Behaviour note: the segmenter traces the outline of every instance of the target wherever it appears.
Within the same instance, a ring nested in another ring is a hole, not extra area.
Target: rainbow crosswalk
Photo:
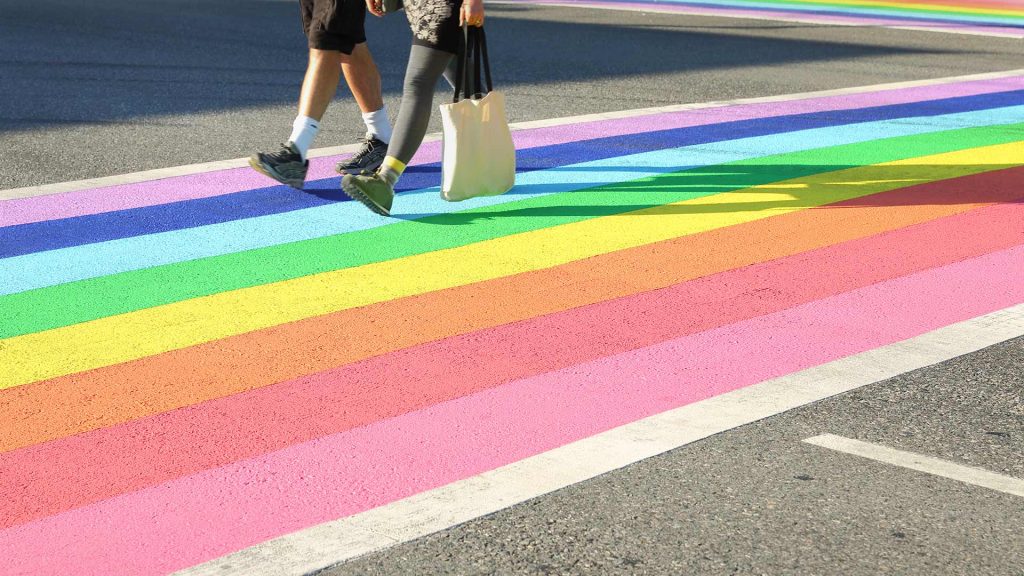
[[[547,4],[650,11],[724,17],[789,21],[835,25],[892,27],[978,35],[1024,38],[1024,3],[1011,0],[904,0],[898,1],[876,0],[498,0],[505,3]]]
[[[0,542],[6,573],[156,574],[185,569],[285,534],[383,506],[673,409],[1024,303],[1024,74],[1007,75],[631,114],[515,131],[520,170],[515,189],[503,196],[448,205],[437,194],[439,142],[426,144],[403,180],[391,220],[339,198],[330,158],[318,161],[309,194],[272,185],[244,167],[0,201],[0,490]]]

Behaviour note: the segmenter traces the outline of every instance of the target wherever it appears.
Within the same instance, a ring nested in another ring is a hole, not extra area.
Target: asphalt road
[[[414,574],[825,574],[1024,575],[1024,502],[1022,498],[809,445],[801,440],[826,432],[974,466],[1024,479],[1024,339],[1018,339],[744,426],[440,533],[324,571],[322,576]]]
[[[277,0],[111,0],[106,2],[73,0],[0,1],[0,144],[5,154],[0,166],[0,190],[245,156],[287,139],[306,59],[296,3]],[[507,93],[510,122],[665,105],[754,97],[1021,68],[1024,47],[1016,40],[905,31],[549,7],[494,5],[489,8],[488,38],[496,84]],[[368,20],[368,37],[382,73],[387,105],[396,114],[410,35],[403,15]],[[316,147],[351,143],[364,132],[356,107],[343,87],[324,121]],[[431,129],[440,130],[438,117]]]
[[[939,457],[1024,479],[1024,340],[1016,340],[733,430],[476,521],[328,570],[326,574],[845,574],[1024,574],[1024,499],[811,446],[800,440],[827,432]],[[27,186],[244,156],[285,139],[306,60],[295,3],[278,1],[0,0],[0,189]],[[507,91],[512,122],[671,104],[754,97],[1021,68],[1024,49],[1020,41],[930,33],[577,9],[495,5],[488,8],[492,60],[498,85]],[[371,45],[381,67],[388,105],[396,113],[409,36],[403,17],[369,22]],[[318,147],[349,143],[362,133],[355,105],[343,93],[328,114]]]

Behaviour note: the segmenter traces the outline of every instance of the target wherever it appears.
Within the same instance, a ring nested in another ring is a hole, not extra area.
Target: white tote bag
[[[507,120],[503,93],[493,90],[483,28],[470,27],[467,32],[467,41],[459,57],[456,89],[453,103],[440,106],[443,126],[442,197],[449,201],[459,201],[474,197],[503,194],[513,187],[515,176],[515,151]],[[470,84],[479,88],[481,63],[486,73],[486,93],[471,91]],[[475,73],[471,79],[469,70],[471,64]],[[463,98],[459,99],[461,89]]]

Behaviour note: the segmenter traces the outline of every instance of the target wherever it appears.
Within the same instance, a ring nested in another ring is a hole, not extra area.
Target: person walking
[[[363,144],[353,157],[335,166],[342,173],[358,173],[379,168],[393,133],[382,98],[380,75],[367,45],[364,27],[366,8],[363,0],[300,0],[302,26],[308,40],[309,58],[298,104],[298,114],[293,123],[290,137],[277,151],[256,153],[249,160],[250,165],[262,174],[295,188],[302,189],[308,169],[308,152],[321,126],[321,120],[336,92],[342,73],[362,113],[367,135],[359,141]]]
[[[483,0],[404,0],[404,6],[413,36],[401,103],[393,134],[382,163],[377,172],[345,175],[341,182],[342,190],[353,199],[359,201],[378,214],[388,216],[393,202],[395,185],[425,137],[431,114],[435,85],[458,53],[463,25],[482,26],[484,21]],[[367,9],[376,16],[383,15],[381,0],[366,0]]]

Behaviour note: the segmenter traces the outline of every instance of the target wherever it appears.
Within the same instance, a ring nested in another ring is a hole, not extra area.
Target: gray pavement
[[[733,430],[476,521],[328,570],[330,576],[349,574],[995,574],[1024,575],[1024,499],[807,445],[800,440],[826,431],[1024,477],[1024,340],[1017,340]],[[289,129],[305,59],[295,3],[278,1],[0,0],[0,189],[33,185],[243,156],[284,139]],[[496,81],[507,91],[512,122],[671,104],[751,97],[1023,68],[1021,41],[930,33],[561,8],[490,5],[489,36]],[[370,21],[371,46],[381,66],[389,108],[396,113],[409,36],[403,16]],[[318,147],[350,143],[362,132],[355,106],[343,92],[327,116]]]
[[[0,189],[27,186],[245,156],[257,149],[272,147],[287,137],[305,64],[305,44],[299,28],[297,3],[274,0],[110,0],[105,2],[73,0],[0,0],[0,144],[5,152],[0,168]],[[490,5],[488,34],[496,83],[507,92],[511,122],[653,106],[772,95],[1012,69],[1024,66],[1021,41],[919,32],[564,8]],[[403,15],[368,20],[369,43],[382,71],[387,105],[396,114],[410,36]],[[317,147],[352,143],[363,131],[354,103],[344,88],[326,117]],[[440,130],[438,117],[431,129]]]
[[[1018,339],[744,426],[440,533],[324,571],[321,576],[422,574],[448,575],[507,574],[832,574],[1024,575],[1024,498],[812,446],[801,440],[826,432],[941,458],[1024,479],[1024,339]]]

